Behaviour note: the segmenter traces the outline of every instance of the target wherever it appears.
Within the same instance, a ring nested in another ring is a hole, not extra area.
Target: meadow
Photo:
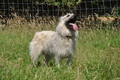
[[[14,24],[14,25],[15,26],[6,28],[0,27],[0,80],[120,80],[120,34],[119,30],[105,29],[88,29],[90,30],[83,29],[79,29],[79,34],[75,52],[74,55],[74,59],[71,68],[66,67],[65,60],[63,60],[60,68],[56,68],[55,64],[49,66],[41,65],[37,67],[31,67],[30,64],[29,48],[29,44],[33,37],[36,31],[49,30],[55,30],[55,28],[57,24],[51,25],[47,24],[49,25],[43,24],[45,25],[38,25],[41,27],[34,27],[36,28],[30,27],[21,27]],[[39,60],[40,61],[42,60],[42,56]]]

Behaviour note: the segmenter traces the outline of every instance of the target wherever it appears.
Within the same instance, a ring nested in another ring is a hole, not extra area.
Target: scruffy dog
[[[49,63],[47,62],[52,58],[56,59],[55,60],[55,64],[57,64],[57,67],[60,67],[60,60],[66,58],[68,58],[67,63],[68,67],[70,65],[73,58],[75,48],[76,40],[76,39],[78,35],[78,28],[75,23],[76,19],[77,16],[74,14],[68,13],[68,14],[59,18],[59,22],[56,28],[56,32],[52,31],[48,31],[36,32],[33,39],[30,44],[30,55],[33,66],[37,66],[35,64],[35,62],[39,57],[42,53],[44,55],[45,59],[45,63]]]

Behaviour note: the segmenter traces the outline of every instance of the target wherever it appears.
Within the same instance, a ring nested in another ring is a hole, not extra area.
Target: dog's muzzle
[[[72,15],[68,21],[66,23],[67,28],[71,30],[78,30],[78,26],[75,24],[77,17],[77,15],[73,14],[75,15]]]
[[[77,18],[77,15],[73,14],[75,15],[71,16],[71,18],[66,22],[71,23],[75,23]]]

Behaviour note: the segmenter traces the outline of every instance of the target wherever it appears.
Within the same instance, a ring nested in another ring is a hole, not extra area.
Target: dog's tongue
[[[70,23],[68,24],[71,25],[72,25],[74,30],[78,30],[78,28],[76,24]]]

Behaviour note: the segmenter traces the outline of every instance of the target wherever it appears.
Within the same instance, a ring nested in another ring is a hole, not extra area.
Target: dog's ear
[[[60,23],[63,19],[63,17],[61,17],[57,20],[59,20]]]
[[[60,22],[61,21],[61,17],[57,19],[59,20],[58,21]]]

